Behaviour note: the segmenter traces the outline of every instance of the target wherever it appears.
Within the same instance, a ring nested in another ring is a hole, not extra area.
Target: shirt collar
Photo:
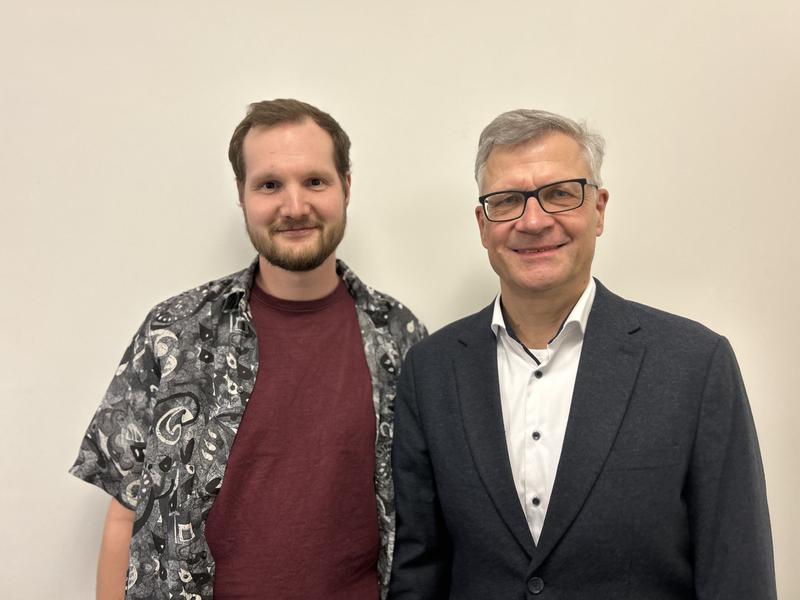
[[[571,329],[577,328],[582,337],[585,332],[588,319],[593,303],[596,291],[596,286],[594,278],[590,277],[589,282],[585,289],[554,337],[550,342],[551,345],[558,340],[564,331]],[[500,294],[494,300],[493,316],[491,326],[493,332],[496,338],[501,330],[510,335],[509,329],[506,325],[502,308]]]
[[[356,306],[369,313],[384,311],[388,313],[388,302],[379,295],[370,287],[363,283],[347,265],[342,260],[336,259],[336,274],[344,281],[350,294],[354,299]],[[224,306],[229,310],[237,310],[242,313],[249,314],[249,299],[259,264],[259,259],[257,255],[247,269],[242,270],[234,275],[224,293]]]
[[[227,289],[223,293],[223,311],[228,312],[237,311],[248,316],[249,312],[248,303],[251,289],[253,285],[259,262],[258,257],[256,257],[247,268],[233,275],[229,282]]]

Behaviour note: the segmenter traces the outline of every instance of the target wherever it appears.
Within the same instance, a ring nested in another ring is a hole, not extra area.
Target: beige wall
[[[800,598],[797,498],[800,485],[798,464],[798,252],[800,57],[796,0],[668,2],[508,2],[269,2],[104,2],[3,3],[0,20],[0,202],[0,275],[3,287],[0,315],[0,394],[3,400],[0,577],[3,598],[90,598],[101,521],[107,500],[101,492],[66,475],[83,432],[131,334],[152,304],[175,292],[242,267],[252,256],[241,225],[226,150],[230,133],[250,100],[290,96],[316,103],[336,116],[353,138],[354,180],[349,232],[340,254],[370,283],[403,299],[434,329],[489,302],[497,286],[479,242],[472,214],[476,193],[470,174],[478,132],[497,112],[522,106],[544,108],[591,121],[609,140],[604,182],[611,192],[606,231],[599,243],[594,273],[620,294],[700,320],[730,338],[739,356],[758,426],[768,481],[781,597]]]

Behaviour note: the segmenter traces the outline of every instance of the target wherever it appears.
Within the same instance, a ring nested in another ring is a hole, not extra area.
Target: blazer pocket
[[[680,464],[680,455],[679,446],[675,446],[637,449],[612,449],[607,459],[604,470],[608,471],[661,468]]]

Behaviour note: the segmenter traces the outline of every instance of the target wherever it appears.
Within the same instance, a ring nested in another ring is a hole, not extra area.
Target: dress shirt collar
[[[596,284],[591,276],[587,286],[554,337],[547,346],[558,345],[565,331],[576,328],[582,338],[586,330],[589,314],[591,310],[596,291]],[[498,293],[494,303],[493,315],[491,327],[494,334],[497,338],[501,330],[514,340],[521,344],[510,326],[506,324],[502,306],[501,297]]]

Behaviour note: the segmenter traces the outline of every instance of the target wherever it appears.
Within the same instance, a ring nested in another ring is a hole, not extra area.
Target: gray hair
[[[475,178],[479,186],[481,176],[491,152],[495,146],[516,146],[543,137],[549,133],[560,132],[573,138],[582,148],[593,178],[598,185],[602,184],[600,173],[604,154],[605,141],[601,135],[588,129],[585,123],[578,123],[569,118],[542,110],[518,109],[503,113],[494,119],[481,133],[475,164]]]

